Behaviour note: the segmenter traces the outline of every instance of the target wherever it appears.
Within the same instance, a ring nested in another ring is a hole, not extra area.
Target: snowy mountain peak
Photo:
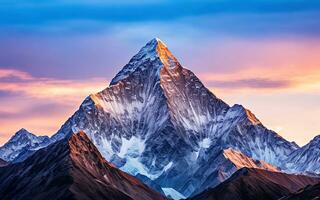
[[[236,105],[232,106],[228,114],[228,116],[233,118],[236,117],[240,118],[244,118],[248,120],[253,124],[259,124],[261,123],[252,112],[241,105],[237,104],[234,104]]]
[[[286,170],[289,171],[294,172],[298,172],[315,173],[320,174],[320,135],[319,135],[315,137],[307,144],[293,152],[286,160],[285,165]]]
[[[310,149],[311,148],[316,148],[318,152],[318,148],[320,152],[319,146],[320,148],[320,135],[318,135],[316,136],[308,143],[301,148],[301,149],[306,148]]]
[[[21,128],[20,130],[16,132],[16,134],[22,132],[28,132],[25,128]],[[30,132],[29,131],[29,133],[30,133]]]
[[[166,44],[160,39],[156,37],[157,38],[154,38],[148,42],[145,46],[151,46],[155,48],[155,50],[158,45],[166,46]]]
[[[22,128],[14,134],[9,141],[10,142],[16,141],[18,140],[22,140],[20,139],[25,138],[32,139],[37,138],[37,136],[36,136],[25,129],[23,128]]]
[[[145,46],[148,46],[148,44],[151,44],[153,51],[155,51],[156,54],[155,54],[161,61],[165,67],[174,68],[177,66],[179,66],[179,62],[178,61],[175,57],[170,51],[167,47],[160,39],[156,38],[152,40]]]
[[[8,142],[3,145],[0,149],[0,158],[1,158],[7,161],[13,161],[19,157],[31,151],[35,151],[38,149],[48,145],[50,142],[50,140],[48,136],[37,136],[22,128],[11,137]]]
[[[139,70],[143,71],[151,67],[157,71],[157,74],[159,77],[160,69],[164,67],[168,69],[174,69],[181,66],[177,59],[175,57],[161,40],[157,38],[155,38],[150,41],[143,47],[139,51],[138,53],[131,58],[128,64],[124,66],[122,70],[112,79],[110,85],[115,85],[119,81],[124,79],[133,73]]]
[[[310,142],[310,144],[320,145],[320,135],[318,135],[314,137]]]
[[[157,37],[153,38],[151,41],[150,39],[150,43],[152,41],[156,42],[161,43],[164,45],[166,45],[160,38]]]

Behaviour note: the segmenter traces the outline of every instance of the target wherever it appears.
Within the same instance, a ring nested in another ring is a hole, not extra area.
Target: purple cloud
[[[209,81],[207,84],[212,87],[225,88],[262,88],[266,89],[271,88],[269,89],[276,88],[286,88],[291,86],[292,84],[290,81],[286,80],[275,80],[259,78],[256,78],[252,79],[244,79],[236,80],[216,81]]]

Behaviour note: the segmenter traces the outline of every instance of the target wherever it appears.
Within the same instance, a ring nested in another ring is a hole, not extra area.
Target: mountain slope
[[[153,39],[143,47],[115,77],[111,82],[110,86],[97,94],[93,94],[86,98],[74,115],[70,117],[57,133],[51,138],[54,142],[73,132],[84,130],[105,158],[121,169],[135,176],[145,176],[155,184],[163,188],[170,188],[186,196],[190,195],[195,192],[196,188],[204,183],[196,179],[196,174],[206,169],[211,169],[216,167],[214,162],[206,162],[207,158],[215,157],[221,150],[229,148],[239,151],[248,156],[274,165],[279,166],[282,160],[298,148],[295,144],[288,142],[274,132],[267,129],[261,123],[251,112],[240,105],[235,105],[231,107],[211,93],[191,71],[182,67],[178,61],[168,49],[165,44],[158,39]]]
[[[280,199],[283,200],[318,200],[320,199],[320,183],[319,183],[315,185],[309,185],[302,189],[294,193],[288,196]]]
[[[166,188],[180,188],[185,191],[192,191],[191,196],[198,194],[210,187],[213,187],[224,181],[230,177],[234,173],[239,169],[244,167],[264,169],[276,172],[279,170],[275,167],[262,161],[252,159],[239,152],[229,148],[229,149],[220,150],[220,151],[215,150],[216,154],[209,154],[212,156],[210,157],[203,156],[203,160],[199,161],[200,168],[191,169],[187,172],[183,171],[183,175],[187,177],[192,173],[194,178],[187,181],[185,179],[181,179],[185,181],[178,182],[178,180],[174,181],[174,184],[173,184],[167,180],[175,180],[177,176],[178,178],[182,177],[180,174],[178,175],[174,173],[180,173],[176,171],[175,172],[169,171],[164,173],[158,181],[162,185],[166,185],[165,189]],[[214,165],[209,165],[204,163],[214,163]]]
[[[8,163],[4,160],[0,158],[0,167],[2,167],[8,165]]]
[[[263,161],[255,160],[246,156],[243,154],[230,148],[228,149],[223,150],[223,154],[225,158],[231,161],[236,167],[238,169],[245,167],[252,168],[264,169],[269,171],[278,172],[279,172],[279,170],[278,168],[267,163]]]
[[[193,200],[230,200],[228,199],[237,200],[276,200],[300,189],[304,187],[309,184],[315,184],[320,182],[320,179],[301,175],[292,175],[283,173],[266,171],[267,170],[244,168],[242,168],[233,175],[227,180],[216,187],[208,190],[190,199]]]
[[[23,156],[25,153],[35,151],[46,146],[51,143],[49,137],[45,136],[37,136],[29,132],[25,129],[20,129],[19,131],[15,133],[15,135],[11,137],[9,141],[2,146],[0,148],[0,156],[3,160],[11,162],[17,159],[21,156],[21,161]]]
[[[308,173],[308,172],[320,174],[320,135],[319,135],[309,142],[309,143],[293,152],[285,161],[286,165],[285,164],[285,169],[291,172],[304,172]]]
[[[110,200],[127,199],[141,199],[148,200],[159,199],[164,199],[161,195],[153,191],[135,178],[119,170],[107,163],[96,148],[89,139],[83,132],[79,132],[68,139],[66,138],[47,147],[39,150],[23,162],[0,168],[0,198],[4,200],[7,199],[44,199],[48,200],[55,199],[106,199]]]

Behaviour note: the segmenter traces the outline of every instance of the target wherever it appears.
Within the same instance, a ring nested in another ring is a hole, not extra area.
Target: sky
[[[237,103],[243,105],[254,113],[266,127],[275,131],[288,140],[304,145],[320,132],[320,1],[316,0],[187,0],[148,0],[119,0],[115,1],[103,0],[81,0],[76,2],[69,0],[44,0],[40,2],[35,0],[0,0],[0,145],[4,143],[18,130],[24,128],[38,135],[52,135],[77,109],[86,96],[99,91],[108,86],[109,82],[139,49],[154,37],[160,38],[180,61],[183,66],[193,71],[213,93],[231,105]]]

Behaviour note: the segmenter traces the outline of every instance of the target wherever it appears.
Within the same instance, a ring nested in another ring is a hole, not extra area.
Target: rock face
[[[108,163],[101,155],[97,149],[82,131],[70,137],[52,144],[45,148],[39,150],[23,162],[0,168],[0,199],[4,200],[9,199],[21,200],[24,199],[46,200],[67,199],[88,200],[90,199],[95,200],[99,199],[116,200],[122,199],[127,200],[137,199],[148,200],[164,200],[165,198],[152,190],[135,178],[119,170]]]
[[[264,169],[270,171],[277,172],[281,171],[278,168],[263,161],[257,160],[250,158],[239,152],[229,148],[230,149],[227,149],[223,150],[223,154],[225,158],[231,161],[235,166],[238,169],[245,167],[250,168]]]
[[[320,174],[320,135],[318,136],[317,136],[306,145],[300,148],[295,151],[286,159],[285,164],[286,162],[285,168],[287,171],[292,172],[298,173],[300,172],[311,173],[315,173]]]
[[[6,161],[13,162],[20,161],[29,156],[33,152],[50,144],[50,140],[49,137],[45,136],[37,136],[29,132],[25,129],[21,129],[13,135],[7,143],[6,143],[1,147],[0,148],[0,158]]]
[[[227,180],[216,187],[208,190],[198,195],[194,196],[191,200],[230,200],[228,199],[237,200],[277,200],[290,194],[310,184],[315,184],[320,182],[319,178],[310,177],[301,175],[295,175],[269,171],[258,169],[242,168],[234,174]]]
[[[267,129],[260,122],[251,112],[240,105],[235,105],[231,107],[211,93],[192,72],[182,67],[178,61],[159,39],[154,39],[143,47],[115,77],[111,82],[110,86],[98,93],[88,96],[78,110],[61,128],[52,138],[53,141],[59,140],[72,131],[84,130],[105,158],[121,169],[135,176],[144,176],[160,187],[179,193],[187,197],[195,192],[196,188],[205,183],[209,177],[204,177],[200,182],[196,174],[208,174],[207,170],[217,167],[214,162],[208,162],[208,158],[215,158],[223,149],[230,148],[241,152],[247,156],[278,166],[282,160],[298,148],[295,144],[288,142],[274,132]]]

